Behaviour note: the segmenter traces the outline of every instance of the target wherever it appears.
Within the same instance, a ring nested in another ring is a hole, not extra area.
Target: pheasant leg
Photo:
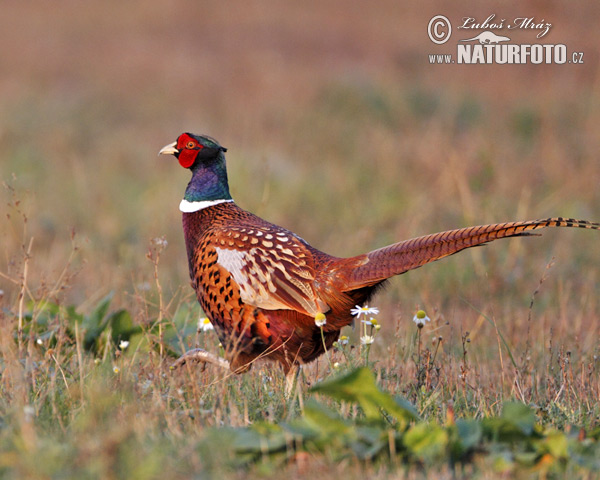
[[[228,361],[214,354],[200,348],[196,348],[188,351],[175,361],[170,367],[172,369],[178,368],[189,362],[200,363],[204,364],[209,363],[228,370],[230,369],[230,365]]]

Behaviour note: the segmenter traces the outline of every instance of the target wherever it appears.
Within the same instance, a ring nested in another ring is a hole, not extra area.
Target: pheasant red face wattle
[[[178,160],[180,164],[183,168],[190,168],[194,163],[198,154],[198,150],[183,148],[185,149],[181,150],[178,156]]]

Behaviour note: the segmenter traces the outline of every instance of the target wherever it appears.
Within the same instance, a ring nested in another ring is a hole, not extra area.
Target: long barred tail
[[[392,276],[400,274],[428,263],[456,253],[467,248],[484,244],[497,239],[521,236],[535,235],[530,231],[548,227],[564,227],[600,230],[600,223],[558,217],[539,220],[503,223],[470,227],[442,232],[412,239],[393,244],[370,252],[364,256],[362,264],[354,269],[347,278],[347,291],[376,284]]]

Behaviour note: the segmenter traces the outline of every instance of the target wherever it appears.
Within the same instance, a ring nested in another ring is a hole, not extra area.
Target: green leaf
[[[279,426],[265,423],[261,423],[249,428],[241,429],[237,431],[233,445],[235,450],[240,453],[252,453],[261,454],[273,453],[285,449],[288,444],[288,439],[285,433]]]
[[[87,328],[99,328],[102,322],[106,315],[111,302],[115,292],[111,292],[100,300],[93,310],[90,315],[85,318],[83,326]]]
[[[82,325],[85,331],[84,338],[84,348],[87,350],[97,350],[99,338],[108,325],[108,319],[105,319],[106,315],[114,294],[113,291],[98,302],[94,309],[89,316],[85,316]]]
[[[192,336],[196,333],[197,329],[196,325],[189,323],[184,327],[178,329],[171,323],[164,323],[160,325],[156,324],[151,330],[152,334],[159,336],[159,331],[162,327],[162,335],[163,345],[166,349],[168,354],[175,357],[178,357],[184,354],[187,349],[184,341],[187,337]]]
[[[82,324],[84,320],[84,316],[83,315],[76,312],[76,307],[73,305],[71,305],[66,307],[66,316],[68,320],[70,326],[73,327],[75,323]]]
[[[564,433],[554,430],[547,433],[546,437],[537,445],[541,453],[549,453],[555,458],[563,459],[568,457],[568,439]]]
[[[458,419],[456,422],[456,427],[461,446],[466,451],[478,445],[482,437],[482,427],[479,421],[472,419]]]
[[[55,303],[47,301],[42,301],[34,305],[32,304],[31,310],[34,311],[36,310],[38,314],[36,321],[39,326],[44,326],[48,324],[49,320],[59,315],[60,311],[60,306]]]
[[[419,416],[417,408],[408,400],[402,397],[398,396],[393,396],[394,400],[397,405],[403,410],[402,415],[406,416],[406,420],[419,420]],[[394,412],[388,411],[389,414]]]
[[[344,420],[340,418],[338,414],[329,409],[325,406],[312,400],[305,405],[304,414],[305,420],[309,427],[323,435],[331,436],[332,435],[342,435],[346,434],[350,431],[350,427]]]
[[[600,471],[600,443],[596,442],[591,443],[589,439],[587,439],[582,442],[571,442],[569,450],[569,459],[572,463],[581,467],[596,471],[596,472]]]
[[[127,310],[123,309],[110,315],[107,322],[111,327],[112,342],[116,345],[122,340],[129,340],[131,336],[141,332],[141,327],[134,325],[130,314]]]
[[[199,304],[196,302],[186,302],[179,305],[172,319],[172,323],[179,329],[189,324],[193,324],[194,327],[197,328],[197,322],[200,315],[201,310]]]
[[[433,460],[441,457],[446,452],[446,448],[448,444],[448,432],[439,425],[421,422],[410,427],[404,435],[403,439],[403,443],[407,450],[420,460]]]
[[[290,423],[283,423],[279,424],[283,430],[284,430],[293,438],[300,441],[304,441],[313,439],[319,436],[319,432],[310,424],[309,424],[304,417],[303,419],[297,419]]]
[[[356,429],[356,440],[350,443],[352,449],[359,459],[371,459],[384,451],[388,451],[389,445],[389,435],[388,430],[377,428],[363,426]]]
[[[483,427],[486,434],[490,436],[495,440],[511,443],[526,440],[533,440],[541,437],[539,428],[536,428],[536,416],[532,409],[526,405],[518,402],[506,402],[503,406],[502,414],[498,417],[494,418],[486,418],[481,421]]]
[[[539,455],[535,452],[519,451],[514,452],[514,461],[518,463],[521,467],[525,467],[530,468],[534,466],[539,457]]]
[[[530,407],[522,403],[516,402],[507,402],[503,404],[503,409],[500,418],[505,420],[515,427],[525,435],[530,436],[534,430],[536,419],[535,413],[533,411]]]
[[[367,367],[361,367],[341,377],[321,383],[312,388],[310,392],[315,392],[330,396],[338,400],[354,403],[358,403],[369,420],[380,420],[382,417],[380,409],[384,410],[403,425],[410,421],[418,419],[418,415],[412,405],[406,401],[398,402],[390,395],[380,390],[377,385],[373,373]]]
[[[514,468],[514,459],[511,453],[506,451],[500,451],[498,452],[492,452],[489,456],[488,462],[492,465],[493,470],[496,472],[507,473],[511,472]]]
[[[140,328],[140,332],[131,334],[128,340],[129,340],[130,344],[126,352],[137,352],[135,351],[144,352],[148,352],[150,348],[150,345],[148,341],[147,335],[144,335],[141,327],[137,327]]]

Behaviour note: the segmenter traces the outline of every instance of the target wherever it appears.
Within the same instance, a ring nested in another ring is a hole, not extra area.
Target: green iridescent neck
[[[192,178],[188,184],[183,198],[189,202],[196,202],[222,200],[231,200],[231,196],[229,190],[225,158],[224,154],[221,151],[218,156],[212,160],[200,162],[192,168]]]

